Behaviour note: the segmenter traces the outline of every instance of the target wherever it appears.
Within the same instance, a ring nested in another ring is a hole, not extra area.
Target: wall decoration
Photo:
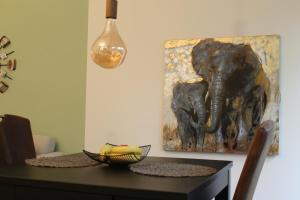
[[[1,37],[0,38],[0,93],[2,93],[6,92],[9,87],[7,81],[9,80],[13,80],[13,78],[8,74],[11,72],[16,70],[16,60],[14,59],[9,59],[8,57],[12,55],[15,51],[9,49],[11,42],[8,37],[4,36],[3,36]]]
[[[263,121],[270,119],[276,122],[275,135],[269,154],[271,155],[278,154],[279,142],[279,111],[280,97],[278,77],[279,65],[279,48],[280,38],[276,35],[268,36],[253,36],[184,40],[170,40],[165,43],[165,71],[163,133],[163,141],[164,149],[170,151],[237,153],[246,153],[253,136],[255,128]]]

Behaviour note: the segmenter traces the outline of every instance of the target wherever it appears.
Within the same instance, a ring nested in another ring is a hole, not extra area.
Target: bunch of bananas
[[[130,160],[134,161],[138,161],[140,158],[142,153],[142,149],[136,145],[123,145],[115,146],[108,144],[105,145],[105,146],[101,148],[100,153],[100,158],[103,158],[103,156],[109,156],[111,160],[120,161],[130,161]]]

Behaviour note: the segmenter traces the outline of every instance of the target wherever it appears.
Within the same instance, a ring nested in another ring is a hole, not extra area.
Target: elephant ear
[[[174,85],[173,90],[173,95],[178,93],[178,92],[180,89],[180,84],[178,84],[178,82]]]
[[[180,97],[181,93],[180,92],[181,88],[181,84],[177,83],[176,83],[173,88],[173,89],[172,93],[173,91],[172,100],[171,106],[173,110],[177,110],[177,106],[176,103]]]
[[[262,67],[261,61],[259,57],[253,50],[250,45],[245,45],[244,50],[245,50],[244,55],[245,53],[244,60],[244,67],[252,68],[250,69],[252,70],[256,70],[258,72]]]

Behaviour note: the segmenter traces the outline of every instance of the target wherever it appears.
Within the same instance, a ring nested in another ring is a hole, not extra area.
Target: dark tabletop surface
[[[228,171],[232,165],[232,161],[220,161],[208,160],[188,159],[170,158],[148,157],[142,162],[169,162],[186,163],[199,164],[213,167],[219,171],[215,174],[210,176],[203,177],[165,178],[137,174],[133,173],[127,168],[122,168],[110,167],[106,165],[101,165],[92,167],[78,168],[50,168],[36,167],[25,165],[20,165],[8,166],[0,165],[0,183],[8,183],[17,184],[25,186],[28,185],[38,187],[44,187],[53,188],[58,187],[70,190],[81,190],[93,192],[110,193],[115,189],[127,191],[132,191],[136,192],[143,191],[143,192],[148,191],[162,193],[175,193],[179,195],[185,195],[193,191],[195,188],[204,187],[216,178],[220,174]]]

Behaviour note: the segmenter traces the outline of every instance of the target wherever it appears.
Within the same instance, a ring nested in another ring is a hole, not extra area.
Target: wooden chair
[[[0,163],[5,164],[11,164],[24,163],[25,159],[35,158],[36,156],[33,140],[30,123],[28,119],[21,117],[13,115],[5,115],[0,117]]]
[[[233,200],[252,200],[258,180],[264,163],[273,139],[273,135],[274,123],[273,121],[266,121],[260,125],[256,130],[254,137],[250,146],[244,166],[236,188]]]

